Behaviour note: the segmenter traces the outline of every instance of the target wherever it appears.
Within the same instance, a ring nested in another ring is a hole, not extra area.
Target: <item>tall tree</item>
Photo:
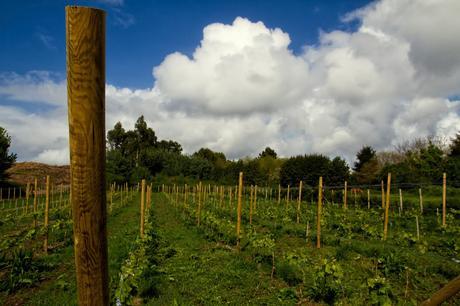
[[[277,157],[277,153],[272,148],[268,147],[267,147],[259,154],[259,158],[267,157],[271,157],[276,159]]]
[[[126,137],[126,133],[123,127],[122,126],[121,122],[117,122],[112,130],[109,130],[107,134],[107,140],[110,147],[110,149],[121,149],[121,148]]]
[[[449,148],[450,149],[449,156],[450,157],[460,157],[460,133],[457,133],[455,137],[453,138]]]
[[[356,158],[356,163],[355,161],[353,170],[357,172],[359,172],[364,165],[365,164],[370,161],[376,157],[376,151],[370,146],[365,146],[357,153]]]
[[[13,153],[10,153],[9,150],[11,143],[11,138],[3,127],[0,127],[0,185],[4,184],[7,180],[8,176],[6,172],[13,164],[16,161],[17,155]]]

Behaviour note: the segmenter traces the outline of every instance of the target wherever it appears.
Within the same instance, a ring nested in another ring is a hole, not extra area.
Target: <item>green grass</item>
[[[286,292],[287,285],[282,281],[270,278],[270,270],[266,266],[255,263],[246,253],[238,253],[236,249],[220,243],[206,240],[200,230],[192,225],[187,225],[180,219],[175,211],[162,195],[155,195],[154,200],[154,211],[157,221],[157,229],[170,251],[166,252],[173,255],[162,262],[160,269],[164,274],[163,280],[158,287],[159,297],[145,301],[146,305],[202,305],[233,304],[267,304],[272,305],[289,304],[294,305],[295,301],[290,294]]]
[[[57,248],[46,255],[39,255],[52,269],[42,273],[42,281],[29,288],[24,288],[10,295],[0,294],[0,304],[16,304],[16,303],[28,305],[77,305],[77,297],[73,245],[70,245],[65,247]],[[109,270],[110,287],[113,291],[118,281],[118,275],[121,265],[130,251],[138,233],[139,223],[139,198],[136,193],[133,199],[127,206],[114,208],[113,212],[109,215],[107,223],[108,235],[108,248],[109,260],[108,264]]]

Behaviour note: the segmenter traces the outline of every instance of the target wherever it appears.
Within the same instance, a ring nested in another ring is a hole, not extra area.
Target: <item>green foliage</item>
[[[363,146],[361,150],[357,153],[356,157],[356,161],[354,164],[353,170],[356,172],[359,172],[365,164],[369,162],[376,157],[376,151],[370,146]]]
[[[301,180],[305,183],[311,186],[316,186],[318,183],[318,179],[321,175],[324,181],[330,184],[342,184],[344,179],[348,178],[349,174],[349,169],[345,161],[338,156],[331,161],[329,157],[318,154],[312,154],[310,155],[301,155],[287,159],[280,169],[280,181],[283,186],[289,185],[294,186]]]
[[[343,271],[341,266],[333,259],[323,259],[320,264],[314,268],[313,277],[313,286],[307,288],[310,296],[314,299],[318,301],[322,300],[330,304],[334,303],[335,300],[342,294],[343,290],[342,285],[343,275]]]
[[[0,186],[3,186],[6,182],[8,178],[6,172],[13,164],[16,161],[17,155],[9,152],[9,150],[11,143],[11,138],[3,127],[0,127]]]
[[[277,153],[271,148],[270,147],[266,147],[259,155],[259,158],[270,157],[276,159],[277,157]]]
[[[383,277],[375,276],[377,277],[367,279],[367,286],[369,298],[369,303],[372,305],[390,306],[393,305],[392,301],[390,297],[392,296],[391,288],[387,280]]]

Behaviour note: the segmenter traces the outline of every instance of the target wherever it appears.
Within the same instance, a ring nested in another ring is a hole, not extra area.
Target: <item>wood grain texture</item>
[[[86,7],[66,6],[66,44],[68,108],[71,175],[71,199],[74,235],[74,245],[79,305],[109,305],[107,253],[105,158],[105,11]]]

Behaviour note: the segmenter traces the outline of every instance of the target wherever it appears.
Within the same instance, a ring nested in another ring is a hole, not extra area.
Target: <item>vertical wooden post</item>
[[[400,188],[399,190],[400,210],[401,213],[403,210],[403,202],[402,191]]]
[[[300,212],[301,204],[302,188],[302,179],[299,183],[299,190],[298,197],[297,214],[297,224],[299,224],[300,220]]]
[[[187,204],[187,199],[188,187],[186,183],[184,186],[184,207],[185,207],[189,206]]]
[[[385,241],[387,237],[389,212],[390,200],[390,193],[391,177],[391,173],[388,173],[387,181],[387,185],[386,202],[385,209],[384,228],[384,239]]]
[[[250,198],[249,205],[250,209],[249,214],[249,220],[251,225],[252,225],[252,221],[253,205],[253,200],[254,188],[252,184],[250,187]]]
[[[370,209],[370,189],[367,189],[367,199],[368,209]]]
[[[443,184],[442,201],[442,226],[445,227],[446,225],[446,173],[443,173]]]
[[[254,194],[254,198],[253,205],[254,213],[256,212],[257,208],[257,195],[258,187],[259,186],[255,185]]]
[[[323,182],[322,177],[319,178],[318,195],[317,214],[317,236],[316,247],[319,249],[321,246],[321,220],[322,200],[322,188]]]
[[[243,172],[240,172],[239,175],[238,195],[237,218],[236,236],[237,238],[237,246],[239,249],[240,239],[240,234],[241,220],[242,200],[243,177]]]
[[[344,186],[344,200],[343,198],[344,204],[344,208],[347,209],[347,189],[348,191],[347,185],[347,181],[345,181]]]
[[[37,215],[36,217],[37,209],[37,191],[38,183],[37,178],[35,178],[34,183],[34,198],[33,203],[34,221],[34,227],[38,226],[37,225]]]
[[[66,6],[67,91],[68,101],[69,135],[71,175],[71,202],[73,213],[73,226],[78,298],[78,305],[109,305],[107,250],[106,210],[105,155],[106,145],[105,138],[105,12],[98,9],[74,6]]]
[[[29,200],[30,184],[30,182],[28,182],[26,188],[26,213],[28,212]]]
[[[49,209],[50,186],[50,177],[48,174],[46,177],[46,193],[45,206],[44,225],[45,232],[44,245],[44,252],[47,253],[48,247],[48,237]]]
[[[143,238],[144,232],[144,225],[145,215],[144,217],[145,209],[145,179],[142,179],[141,184],[141,191],[140,210],[140,237]]]
[[[286,210],[287,210],[289,205],[290,191],[290,186],[288,183],[286,198]]]

